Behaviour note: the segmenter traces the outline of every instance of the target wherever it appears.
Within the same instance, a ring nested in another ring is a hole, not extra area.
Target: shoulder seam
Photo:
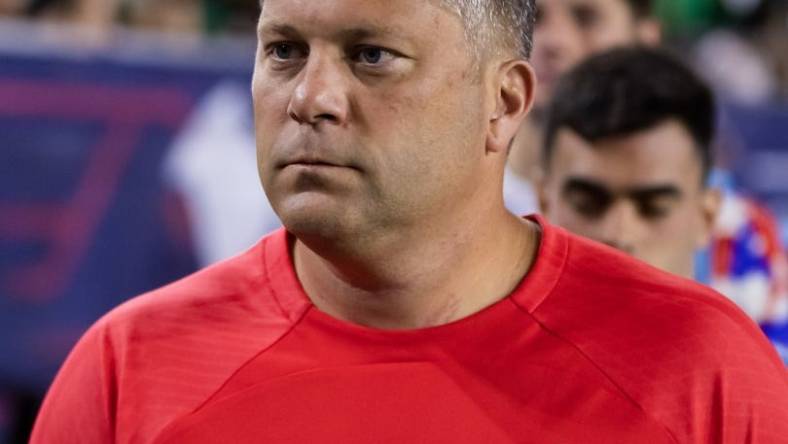
[[[555,280],[553,285],[546,293],[544,298],[530,312],[513,300],[514,305],[521,311],[531,318],[539,327],[543,331],[552,336],[569,345],[597,370],[607,380],[630,402],[649,419],[663,428],[672,441],[678,444],[679,442],[670,429],[664,424],[653,417],[626,391],[598,364],[579,347],[578,345],[555,332],[543,324],[537,317],[535,313],[544,301],[548,299],[563,278],[563,274],[566,266],[569,260],[572,239],[571,236],[565,236],[564,258],[560,268],[560,275]]]
[[[569,345],[589,363],[625,397],[630,402],[650,420],[662,427],[671,440],[678,444],[678,440],[668,426],[651,415],[625,390],[598,364],[589,356],[575,343],[560,335],[544,325],[535,315],[522,309],[518,304],[518,308],[532,319],[543,331],[552,336]]]
[[[256,353],[251,356],[228,375],[218,387],[206,397],[207,398],[195,408],[190,411],[186,416],[192,415],[201,409],[213,399],[229,382],[235,376],[255,359],[272,348],[290,334],[301,322],[305,318],[311,307],[308,307],[291,326],[280,335],[276,339]],[[174,418],[173,422],[179,419],[180,418]],[[166,429],[165,427],[161,433],[163,433]]]

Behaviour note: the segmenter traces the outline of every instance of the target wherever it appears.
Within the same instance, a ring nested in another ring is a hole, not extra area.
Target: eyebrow
[[[267,23],[261,24],[258,31],[260,35],[275,34],[281,35],[290,38],[299,38],[300,34],[296,28],[290,25],[274,22]]]
[[[574,191],[581,191],[603,196],[607,198],[613,198],[614,192],[604,185],[596,181],[579,177],[570,177],[564,182],[563,189],[564,194]]]
[[[582,191],[604,196],[611,197],[621,195],[637,200],[647,200],[659,198],[679,199],[682,195],[681,190],[676,186],[669,184],[650,185],[627,188],[619,191],[612,190],[608,187],[600,182],[591,179],[580,177],[570,177],[565,182],[563,188],[564,193],[575,191]]]
[[[628,195],[634,199],[639,200],[648,200],[660,198],[674,199],[678,199],[682,196],[682,192],[675,186],[671,185],[656,185],[658,186],[637,187],[630,190],[626,193]]]
[[[381,26],[369,24],[371,25],[363,25],[341,30],[334,37],[341,41],[356,41],[372,37],[384,37],[396,34],[396,28],[389,26]],[[293,26],[284,23],[272,22],[260,24],[259,35],[268,35],[275,34],[284,36],[288,38],[297,39],[301,38],[301,32]]]

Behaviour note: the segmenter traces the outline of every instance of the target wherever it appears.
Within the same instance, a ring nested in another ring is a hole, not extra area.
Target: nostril
[[[303,123],[303,120],[299,117],[297,113],[295,113],[292,109],[287,111],[290,118],[299,123]]]
[[[315,120],[327,120],[332,122],[336,122],[338,120],[336,116],[332,115],[333,114],[323,113],[325,114],[320,114],[316,116]]]

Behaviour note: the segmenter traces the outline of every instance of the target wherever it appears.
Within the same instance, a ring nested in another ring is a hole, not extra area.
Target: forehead
[[[692,138],[683,125],[672,119],[649,129],[633,134],[620,137],[605,139],[591,143],[585,140],[568,128],[562,128],[556,137],[549,170],[550,177],[560,181],[572,176],[578,176],[599,181],[613,188],[656,185],[674,185],[681,189],[697,188],[701,183],[702,173],[701,160]]]
[[[391,33],[406,33],[421,30],[426,25],[441,28],[446,20],[458,18],[448,9],[439,7],[439,2],[431,0],[336,0],[330,2],[317,0],[264,0],[260,20],[261,28],[270,23],[294,25],[309,31],[330,31],[352,27],[371,27],[385,30]]]

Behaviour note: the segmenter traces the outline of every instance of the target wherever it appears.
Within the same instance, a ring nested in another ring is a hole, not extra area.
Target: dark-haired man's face
[[[539,12],[535,32],[535,43],[532,59],[540,84],[536,99],[536,106],[545,106],[552,96],[554,84],[565,72],[584,59],[596,53],[619,46],[639,43],[648,44],[657,44],[659,39],[659,27],[655,21],[638,17],[626,0],[543,0],[537,2]]]
[[[578,234],[612,246],[664,270],[692,278],[694,251],[706,244],[717,207],[717,193],[703,186],[702,164],[691,136],[679,122],[671,120],[635,134],[590,143],[568,128],[559,129],[542,191],[542,203],[545,214],[552,222]]]

